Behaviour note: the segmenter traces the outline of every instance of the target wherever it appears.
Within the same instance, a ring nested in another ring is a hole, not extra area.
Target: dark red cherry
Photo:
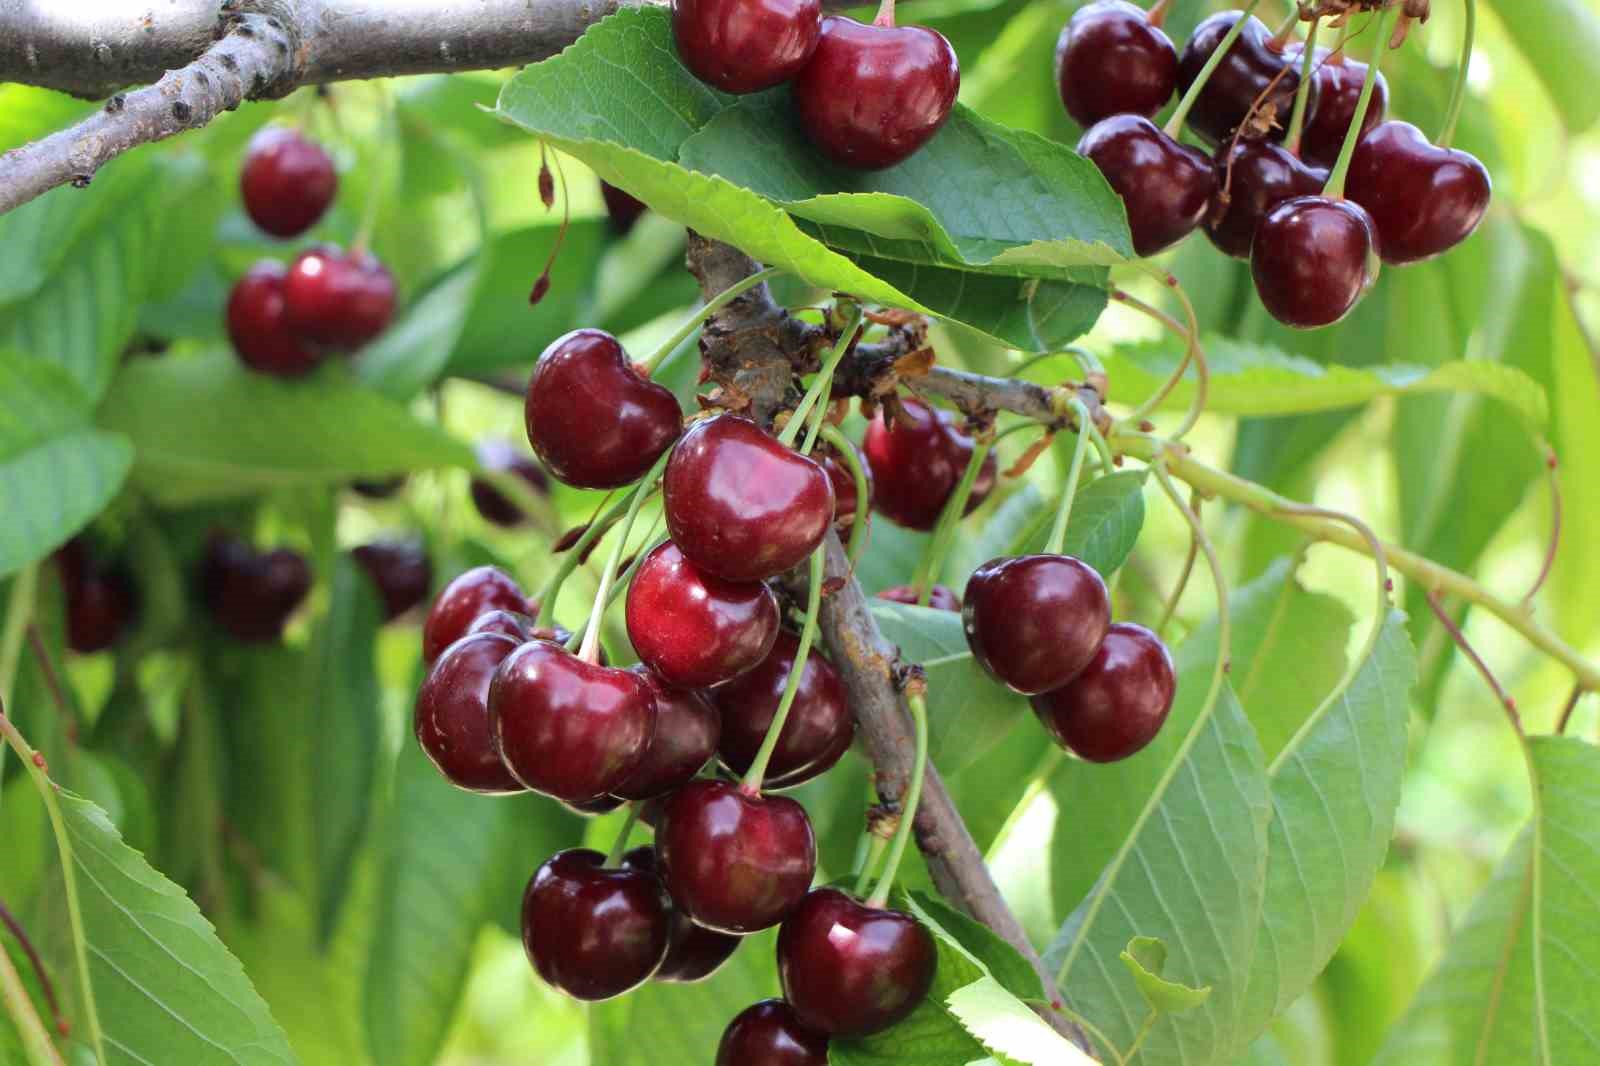
[[[574,802],[562,802],[562,806],[581,817],[590,818],[599,817],[620,809],[626,801],[617,796],[608,795],[589,800]]]
[[[781,927],[777,947],[779,977],[785,998],[803,1023],[832,1037],[860,1037],[880,1032],[905,1019],[927,997],[937,969],[937,949],[931,933],[915,917],[895,910],[865,905],[838,889],[824,888],[811,892]]]
[[[681,552],[702,569],[731,581],[760,581],[786,571],[804,561],[821,542],[832,523],[835,503],[831,481],[820,465],[783,444],[749,420],[731,415],[721,415],[697,422],[681,439],[668,463],[664,478],[664,508],[668,531]]]
[[[1281,323],[1305,330],[1335,324],[1349,313],[1374,281],[1376,230],[1368,213],[1354,201],[1310,196],[1284,201],[1270,212],[1259,227],[1252,249],[1251,270],[1263,306]]]
[[[1326,48],[1317,47],[1314,79],[1318,97],[1317,107],[1308,116],[1302,132],[1301,156],[1314,165],[1329,168],[1334,165],[1354,116],[1362,87],[1368,72],[1368,64],[1347,58],[1343,51],[1334,56]],[[1363,123],[1363,133],[1369,131],[1386,117],[1389,93],[1386,77],[1380,71]],[[1297,66],[1302,62],[1304,45],[1297,41],[1289,44],[1285,51],[1286,59]]]
[[[527,598],[515,580],[496,567],[480,566],[467,571],[452,580],[437,596],[423,627],[423,662],[431,663],[452,643],[467,633],[468,629],[479,616],[494,610],[522,612],[528,607]]]
[[[323,148],[292,129],[274,126],[263,129],[250,140],[241,174],[241,191],[246,211],[257,226],[273,236],[288,238],[301,235],[322,217],[336,194],[338,179],[332,160]]]
[[[579,1000],[600,1001],[620,995],[647,981],[661,965],[668,949],[671,924],[670,905],[656,878],[649,873],[625,868],[605,869],[603,855],[583,848],[558,853],[539,867],[524,892],[522,915],[523,944],[534,969],[548,984]]]
[[[778,924],[797,907],[809,889],[816,870],[816,844],[810,821],[801,805],[785,797],[748,795],[731,783],[702,779],[690,783],[667,798],[655,838],[662,878],[676,905],[698,924],[723,933],[746,934]]]
[[[1218,144],[1233,134],[1248,115],[1252,117],[1242,136],[1260,136],[1275,126],[1273,137],[1280,140],[1288,123],[1299,84],[1299,72],[1285,50],[1274,47],[1271,31],[1257,18],[1226,10],[1201,21],[1181,53],[1179,71],[1179,91],[1187,92],[1214,51],[1241,16],[1247,18],[1246,26],[1208,81],[1188,117],[1188,126],[1213,144]],[[1314,79],[1308,105],[1308,120],[1315,115],[1317,84]]]
[[[397,300],[396,284],[390,272],[370,253],[353,251],[345,252],[331,245],[305,250],[291,262],[284,285],[285,313],[290,328],[312,345],[349,352],[358,349],[384,332],[393,317]]]
[[[614,789],[616,795],[629,800],[644,800],[663,795],[690,782],[715,754],[721,734],[721,716],[703,695],[693,690],[671,688],[650,670],[641,665],[631,668],[645,683],[656,705],[656,724],[652,739],[638,768],[621,784]]]
[[[682,433],[682,414],[674,394],[640,374],[615,338],[601,330],[583,329],[566,334],[549,345],[539,358],[526,391],[525,414],[528,438],[535,452],[559,481],[583,488],[616,488],[639,480]]]
[[[1179,54],[1163,30],[1150,22],[1145,11],[1124,0],[1097,0],[1078,9],[1062,31],[1056,47],[1056,74],[1062,101],[1072,118],[1085,128],[1115,114],[1155,115],[1169,102],[1177,81]]]
[[[621,189],[601,180],[600,187],[603,201],[613,230],[620,234],[628,234],[647,208],[648,206]]]
[[[1153,255],[1174,245],[1189,235],[1204,219],[1217,185],[1211,158],[1198,149],[1177,142],[1147,118],[1137,115],[1118,115],[1101,121],[1082,134],[1076,151],[1092,160],[1125,204],[1135,251],[1141,257]]]
[[[953,590],[943,585],[935,585],[931,592],[927,606],[933,609],[957,612],[962,611],[962,602]],[[877,593],[877,598],[906,605],[918,605],[919,593],[916,587],[911,585],[903,585],[887,588]]]
[[[70,649],[81,654],[90,654],[112,648],[135,617],[138,609],[137,589],[128,573],[120,568],[107,569],[91,558],[83,537],[76,537],[58,550],[57,555],[64,596],[67,644]]]
[[[916,400],[901,400],[902,417],[888,424],[881,410],[869,426],[862,446],[874,477],[874,507],[894,523],[915,530],[931,530],[963,475],[974,451],[974,441],[956,425],[954,417],[948,411],[932,409]],[[997,467],[992,451],[981,469],[968,500],[966,514],[977,508],[994,489]]]
[[[1031,702],[1040,721],[1062,747],[1089,761],[1106,763],[1128,758],[1148,745],[1159,732],[1171,709],[1176,687],[1174,667],[1166,647],[1151,631],[1135,624],[1119,623],[1112,625],[1098,653],[1078,678],[1061,689],[1034,697]]]
[[[1073,556],[1042,554],[1000,558],[981,565],[971,576],[964,592],[963,627],[974,656],[991,674],[1018,693],[1029,695],[1059,688],[1078,674],[1093,658],[1110,625],[1110,600],[1104,581],[1094,569]]]
[[[476,452],[479,465],[485,469],[521,477],[537,494],[548,494],[549,482],[544,471],[535,460],[509,441],[495,438],[479,441]],[[476,509],[485,520],[502,527],[513,528],[525,521],[527,516],[519,506],[486,481],[475,478],[470,483],[470,492]]]
[[[669,948],[666,959],[654,976],[654,980],[669,983],[694,983],[710,977],[733,955],[742,941],[741,937],[713,931],[697,925],[674,908]],[[622,859],[622,867],[659,876],[657,855],[653,847],[645,846],[628,851]]]
[[[830,15],[822,19],[820,39],[814,57],[794,81],[794,100],[800,122],[812,143],[834,162],[847,167],[870,170],[883,169],[903,162],[928,143],[945,123],[956,100],[960,85],[960,69],[954,49],[939,32],[925,27],[867,25],[843,16]]]
[[[834,667],[813,648],[809,654],[796,696],[766,772],[763,787],[770,790],[792,787],[819,776],[838,762],[854,740],[855,724],[843,685]],[[750,768],[772,722],[792,671],[799,642],[797,635],[786,630],[780,634],[770,654],[754,670],[714,691],[711,696],[721,714],[722,732],[719,754],[723,764],[741,776]]]
[[[720,1042],[715,1066],[828,1066],[828,1037],[808,1028],[798,1019],[790,1005],[781,1000],[772,999],[757,1003],[738,1014],[725,1030]]]
[[[508,637],[520,644],[535,640],[549,641],[564,646],[572,639],[573,634],[566,628],[558,624],[539,626],[534,617],[520,611],[501,609],[492,609],[478,616],[466,627],[465,634],[493,633]],[[604,649],[600,649],[599,661],[601,665],[609,665]],[[536,605],[529,603],[529,610],[536,610]]]
[[[670,540],[653,549],[641,564],[628,591],[626,612],[629,637],[641,659],[669,685],[685,688],[706,688],[728,681],[754,668],[769,652],[778,636],[780,616],[776,596],[760,581],[734,582],[712,575],[688,560]]]
[[[470,634],[451,645],[431,668],[418,691],[414,706],[413,727],[420,747],[449,782],[464,790],[490,794],[507,794],[525,791],[522,785],[506,769],[493,742],[489,726],[488,695],[492,677],[503,660],[519,645],[516,641],[496,634]]]
[[[297,552],[283,548],[259,554],[252,546],[229,536],[221,535],[210,538],[201,568],[201,592],[214,620],[235,639],[249,644],[277,641],[290,617],[312,587],[312,574],[306,559]]]
[[[1327,181],[1329,171],[1307,165],[1281,145],[1267,141],[1241,140],[1230,148],[1225,162],[1218,162],[1217,188],[1205,225],[1207,235],[1218,249],[1235,258],[1248,259],[1256,232],[1268,212],[1279,203],[1292,198],[1319,194]]]
[[[640,767],[655,732],[656,705],[644,681],[636,673],[586,662],[552,642],[536,641],[519,646],[500,666],[491,685],[489,701],[491,730],[507,768],[528,788],[567,802],[586,801],[612,792]]]
[[[368,574],[378,591],[388,620],[398,618],[425,601],[432,585],[432,567],[428,555],[420,544],[410,541],[375,541],[352,550],[352,556]]]
[[[1453,248],[1473,233],[1486,213],[1492,194],[1491,176],[1481,162],[1467,152],[1433,146],[1419,129],[1408,123],[1388,120],[1365,135],[1356,150],[1348,176],[1346,195],[1365,209],[1374,222],[1379,254],[1387,264],[1406,264],[1426,260]]]
[[[305,343],[289,325],[285,313],[284,285],[287,275],[287,269],[276,260],[263,260],[254,264],[233,287],[227,304],[226,323],[232,346],[244,365],[257,372],[288,378],[303,376],[322,362],[323,354]]]
[[[813,57],[819,42],[821,11],[820,0],[673,0],[673,29],[678,52],[686,67],[702,81],[726,92],[740,94],[765,90],[795,78]]]
[[[827,473],[834,489],[835,498],[834,523],[841,536],[847,536],[862,510],[872,509],[873,479],[870,467],[857,449],[856,460],[861,466],[865,476],[868,498],[864,509],[859,500],[854,475],[831,446],[820,446],[813,455]]]

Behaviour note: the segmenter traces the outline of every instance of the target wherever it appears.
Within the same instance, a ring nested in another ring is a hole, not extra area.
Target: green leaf
[[[1524,54],[1533,73],[1543,82],[1550,100],[1572,133],[1588,130],[1600,116],[1600,100],[1591,89],[1600,73],[1600,20],[1593,9],[1579,0],[1490,0],[1502,27]]]
[[[1080,486],[1075,497],[1064,546],[1066,553],[1080,558],[1106,577],[1121,568],[1137,543],[1145,517],[1143,490],[1146,474],[1142,471],[1119,471]],[[946,573],[969,574],[978,566],[995,557],[1039,552],[1045,549],[1059,503],[1059,496],[1048,499],[1031,483],[1006,501],[988,518],[978,536],[957,549],[946,568]]]
[[[977,1037],[986,1048],[1007,1062],[1037,1066],[1088,1066],[1096,1062],[1053,1029],[1023,1002],[992,978],[985,977],[950,994],[947,998],[949,1009],[967,1031]]]
[[[1161,978],[1168,954],[1167,945],[1158,938],[1135,936],[1120,954],[1120,959],[1133,976],[1142,994],[1153,1011],[1169,1014],[1184,1013],[1201,1005],[1211,994],[1210,986],[1195,988]]]
[[[1015,948],[987,926],[954,909],[936,897],[922,892],[910,892],[907,903],[915,915],[943,938],[962,949],[982,966],[989,975],[1014,996],[1021,998],[1038,998],[1041,991],[1040,980],[1032,965]]]
[[[462,332],[470,304],[483,270],[476,255],[439,281],[409,307],[404,315],[361,353],[355,369],[361,380],[377,391],[397,399],[408,399],[433,382],[444,368]]]

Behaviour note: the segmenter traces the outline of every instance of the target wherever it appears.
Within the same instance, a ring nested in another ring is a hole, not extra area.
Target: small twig
[[[1551,496],[1552,515],[1550,536],[1541,569],[1533,585],[1522,601],[1525,608],[1531,608],[1533,600],[1549,578],[1557,558],[1562,534],[1563,502],[1560,486],[1557,455],[1547,443],[1547,466]]]
[[[1171,621],[1191,579],[1198,557],[1200,547],[1198,538],[1191,532],[1190,542],[1185,561],[1179,577],[1166,601],[1160,620],[1155,628],[1156,633],[1164,638],[1167,627]],[[1191,492],[1191,507],[1198,517],[1200,513],[1203,500],[1198,492]]]
[[[1525,735],[1525,730],[1514,699],[1510,696],[1443,605],[1437,590],[1430,590],[1425,598],[1441,624],[1482,676],[1506,711],[1513,727],[1519,735]]]
[[[1580,685],[1575,685],[1570,694],[1558,719],[1558,723],[1555,732],[1559,735],[1565,735],[1579,703],[1586,690]]]
[[[70,1034],[70,1028],[61,1010],[52,980],[40,956],[20,923],[2,901],[0,901],[0,923],[6,927],[22,949],[34,971],[52,1013],[58,1033],[64,1037]]]
[[[30,622],[26,629],[26,640],[43,676],[52,701],[66,726],[65,732],[69,742],[76,743],[77,725],[75,715],[55,668],[53,661],[41,638],[36,626]]]

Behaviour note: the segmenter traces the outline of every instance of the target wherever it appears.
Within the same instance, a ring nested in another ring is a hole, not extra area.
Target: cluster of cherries
[[[299,377],[313,370],[332,352],[353,352],[380,335],[392,320],[396,304],[396,286],[392,275],[371,252],[356,248],[345,251],[334,245],[319,245],[301,252],[287,266],[275,259],[258,260],[232,288],[226,310],[228,333],[239,359],[253,371],[285,378]],[[301,236],[323,216],[333,199],[339,183],[333,161],[322,147],[291,128],[274,126],[264,129],[250,141],[241,175],[241,191],[246,212],[260,229],[279,239]]]
[[[1388,87],[1378,74],[1343,185],[1330,181],[1348,131],[1354,127],[1368,65],[1318,47],[1299,145],[1281,143],[1300,87],[1304,47],[1240,11],[1222,12],[1200,23],[1180,54],[1158,24],[1164,3],[1151,14],[1123,0],[1098,0],[1078,10],[1062,32],[1057,49],[1058,83],[1067,112],[1086,128],[1077,151],[1093,160],[1126,203],[1136,253],[1145,257],[1171,247],[1201,226],[1222,253],[1249,261],[1261,301],[1278,320],[1297,328],[1332,325],[1348,314],[1375,280],[1377,259],[1396,266],[1434,258],[1466,239],[1481,222],[1491,198],[1490,174],[1468,153],[1434,145],[1413,125],[1385,119]],[[1217,151],[1214,158],[1150,121],[1180,88],[1187,93],[1239,20],[1245,23],[1194,99],[1187,126]]]

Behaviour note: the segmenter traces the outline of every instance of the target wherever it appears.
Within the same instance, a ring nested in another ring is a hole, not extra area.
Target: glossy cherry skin
[[[516,581],[497,567],[481,566],[466,571],[451,581],[437,596],[423,627],[423,662],[431,663],[452,643],[467,633],[468,629],[479,616],[494,610],[524,612],[528,605],[526,596]]]
[[[1283,202],[1269,213],[1259,228],[1252,249],[1251,268],[1257,291],[1266,309],[1283,324],[1302,329],[1320,328],[1340,322],[1355,306],[1373,282],[1377,232],[1367,211],[1352,200],[1332,201],[1320,196],[1307,196]]]
[[[960,88],[960,69],[953,47],[939,32],[923,27],[869,25],[841,16],[830,15],[822,19],[820,39],[814,57],[794,81],[794,100],[800,122],[812,143],[825,155],[842,166],[868,170],[884,169],[904,161],[928,143],[946,122]]]
[[[715,755],[721,734],[721,716],[702,694],[692,690],[671,688],[645,666],[631,668],[648,688],[656,708],[656,724],[652,739],[640,764],[628,778],[613,790],[616,796],[629,800],[645,800],[663,795],[688,783]]]
[[[400,617],[426,600],[432,584],[432,567],[428,555],[420,544],[410,541],[377,541],[352,549],[352,556],[371,578],[378,592],[384,608],[385,620],[391,620]]]
[[[731,415],[721,415],[695,423],[680,441],[668,463],[664,478],[664,507],[667,529],[680,552],[702,569],[730,581],[753,582],[776,576],[803,562],[821,542],[833,522],[835,503],[831,480],[820,465],[783,444],[749,420]]]
[[[943,585],[935,585],[930,594],[927,606],[933,609],[957,612],[962,611],[962,601],[953,590]],[[911,585],[902,585],[884,589],[877,593],[877,598],[906,605],[918,605],[919,593],[916,587]]]
[[[838,762],[854,740],[855,724],[843,685],[834,667],[813,648],[809,654],[796,696],[766,772],[763,789],[774,790],[793,787],[819,776]],[[766,736],[784,692],[798,652],[798,635],[786,630],[779,635],[770,655],[754,670],[711,693],[723,721],[719,753],[722,764],[741,776],[748,771]]]
[[[579,1000],[599,1001],[616,997],[649,980],[667,955],[672,920],[670,904],[657,879],[646,871],[604,868],[605,856],[583,848],[560,852],[540,866],[525,889],[522,912],[523,945],[534,968],[546,983]]]
[[[706,688],[726,682],[754,668],[769,652],[778,636],[780,615],[776,597],[764,583],[727,581],[690,562],[671,540],[654,548],[643,560],[628,590],[626,614],[629,637],[641,659],[668,684],[683,688]]]
[[[613,230],[619,234],[627,234],[647,209],[646,205],[623,190],[602,180],[600,184],[601,195]]]
[[[832,1037],[860,1037],[880,1032],[905,1019],[927,997],[937,969],[937,950],[932,935],[915,917],[892,909],[869,907],[836,888],[824,888],[811,892],[781,927],[777,947],[779,976],[785,998],[803,1023]]]
[[[783,797],[746,795],[735,784],[703,779],[689,783],[666,799],[655,840],[662,877],[676,905],[698,924],[723,933],[746,934],[779,924],[797,907],[809,889],[816,870],[816,840],[807,813],[798,803]]]
[[[489,725],[488,694],[495,671],[518,646],[518,642],[498,634],[481,633],[467,636],[449,646],[430,670],[419,689],[414,706],[413,729],[422,750],[449,782],[464,790],[488,794],[512,794],[525,790],[505,767],[494,744]]]
[[[1314,165],[1330,169],[1334,165],[1354,116],[1363,84],[1368,72],[1368,64],[1345,57],[1343,51],[1335,60],[1327,48],[1317,47],[1314,78],[1319,104],[1308,116],[1302,132],[1301,156]],[[1362,126],[1364,134],[1384,119],[1388,109],[1389,91],[1386,77],[1380,71]],[[1284,51],[1288,61],[1297,65],[1302,61],[1304,45],[1300,42],[1291,42]]]
[[[855,457],[865,476],[868,497],[864,509],[861,505],[854,476],[832,446],[820,446],[813,454],[827,473],[832,484],[835,497],[834,524],[842,537],[847,537],[858,516],[871,508],[874,489],[871,469],[857,449]]]
[[[349,352],[360,348],[383,332],[393,318],[397,301],[396,285],[390,272],[370,253],[341,250],[332,246],[323,246],[302,252],[290,265],[284,285],[285,312],[290,328],[313,345]]]
[[[1300,79],[1299,72],[1286,52],[1271,47],[1272,31],[1251,14],[1245,28],[1208,81],[1188,117],[1188,126],[1215,145],[1233,135],[1262,94],[1267,93],[1242,136],[1259,136],[1258,124],[1277,123],[1273,138],[1280,139],[1290,117]],[[1179,72],[1179,91],[1186,92],[1242,12],[1226,10],[1201,21],[1181,53]],[[1308,106],[1308,119],[1315,115],[1317,87],[1314,79]]]
[[[978,568],[969,580],[963,599],[963,625],[975,657],[991,674],[1018,693],[1030,695],[1058,688],[1076,676],[1093,658],[1110,625],[1110,596],[1098,572],[1071,556],[1040,554],[995,559]]]
[[[1229,150],[1226,162],[1218,162],[1217,190],[1204,226],[1208,236],[1217,248],[1232,257],[1248,260],[1257,228],[1273,207],[1288,199],[1319,194],[1327,181],[1329,171],[1307,165],[1281,145],[1266,141],[1242,140]]]
[[[1484,217],[1493,194],[1490,174],[1480,161],[1464,151],[1436,147],[1412,124],[1388,120],[1367,133],[1357,147],[1349,173],[1346,191],[1349,198],[1364,207],[1374,222],[1379,254],[1387,264],[1406,264],[1426,260],[1453,248],[1472,234]]]
[[[720,1041],[715,1066],[828,1066],[828,1037],[805,1027],[788,1004],[775,998],[758,1003],[744,1010],[729,1024]]]
[[[1078,153],[1092,160],[1125,204],[1135,251],[1141,257],[1151,256],[1184,240],[1203,220],[1216,189],[1216,175],[1210,158],[1202,151],[1174,140],[1146,117],[1135,115],[1119,115],[1103,120],[1085,132],[1077,144]]]
[[[744,94],[768,89],[793,79],[807,65],[817,50],[821,28],[821,6],[819,0],[673,0],[673,29],[678,52],[686,67],[700,80],[727,93]]]
[[[224,535],[210,539],[201,568],[201,591],[214,620],[236,640],[246,643],[267,643],[279,639],[288,620],[312,587],[312,574],[306,559],[297,552],[283,548],[260,554],[246,543]]]
[[[1170,711],[1175,696],[1176,680],[1173,662],[1164,644],[1149,630],[1135,624],[1119,623],[1112,626],[1101,648],[1087,668],[1068,686],[1032,698],[1032,705],[1041,722],[1060,746],[1088,761],[1106,763],[1126,759],[1146,747],[1159,732]]]
[[[254,371],[284,378],[301,377],[321,363],[323,354],[304,342],[290,326],[285,313],[284,286],[288,270],[276,260],[263,260],[254,264],[231,290],[226,311],[226,323],[231,343],[242,363]]]
[[[868,428],[862,445],[874,478],[874,505],[880,513],[902,527],[924,531],[931,530],[963,475],[975,449],[971,437],[961,431],[950,412],[931,408],[914,399],[900,402],[904,418],[886,422],[885,412],[880,411]],[[996,482],[997,466],[992,450],[974,483],[965,512],[970,513],[988,497]]]
[[[537,494],[548,494],[549,481],[544,471],[535,460],[509,441],[491,438],[480,442],[476,449],[477,461],[485,469],[521,477]],[[507,528],[513,528],[522,524],[528,517],[519,506],[486,481],[475,478],[470,482],[470,493],[476,509],[487,522]]]
[[[713,931],[697,925],[674,908],[668,954],[653,979],[660,982],[690,984],[706,979],[718,970],[734,953],[742,941],[741,937]],[[659,876],[657,855],[653,847],[646,846],[634,849],[625,854],[622,860],[622,867],[649,873],[654,878]]]
[[[1060,34],[1055,54],[1056,74],[1062,101],[1071,117],[1085,128],[1115,114],[1155,115],[1168,103],[1176,86],[1179,62],[1176,48],[1162,29],[1151,23],[1145,11],[1124,0],[1097,0],[1078,9]]]
[[[534,451],[559,481],[583,488],[616,488],[639,480],[682,432],[682,414],[671,391],[639,374],[614,336],[599,330],[583,329],[566,334],[549,345],[538,360],[527,389],[525,404],[526,433]]]
[[[241,193],[246,211],[256,225],[269,234],[282,238],[295,237],[305,232],[323,216],[335,196],[338,180],[332,160],[324,149],[292,129],[273,126],[261,130],[250,140],[241,174]]]

